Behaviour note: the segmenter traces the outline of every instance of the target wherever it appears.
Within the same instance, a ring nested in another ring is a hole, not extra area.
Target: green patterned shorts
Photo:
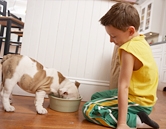
[[[84,116],[88,121],[101,125],[105,126],[110,127],[116,128],[117,124],[118,116],[118,102],[117,89],[113,89],[115,90],[109,90],[101,92],[98,92],[92,95],[91,100],[91,101],[86,102],[83,107],[82,110]],[[138,112],[143,111],[147,113],[148,114],[150,114],[152,110],[152,107],[146,107],[140,106],[140,105],[130,101],[129,99],[128,102],[128,110],[127,119],[127,123],[129,127],[134,128],[136,127],[136,122],[137,114]]]

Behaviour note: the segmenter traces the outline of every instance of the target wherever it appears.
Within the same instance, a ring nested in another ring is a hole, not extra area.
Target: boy
[[[119,47],[120,69],[119,77],[118,82],[118,89],[108,90],[109,91],[98,92],[92,95],[91,100],[85,104],[82,111],[86,119],[94,123],[118,129],[127,129],[134,128],[140,126],[144,123],[154,128],[159,128],[158,124],[151,120],[148,116],[151,112],[154,105],[157,99],[156,94],[158,83],[158,70],[149,45],[145,40],[143,35],[139,35],[138,32],[140,21],[139,15],[137,11],[131,4],[127,3],[118,3],[113,5],[111,9],[100,19],[101,24],[105,27],[106,31],[110,37],[110,42],[114,42]]]

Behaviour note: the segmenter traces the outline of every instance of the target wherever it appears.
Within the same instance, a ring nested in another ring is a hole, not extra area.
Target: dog
[[[2,102],[4,109],[8,112],[12,112],[16,109],[14,107],[10,105],[10,96],[14,87],[16,84],[24,90],[31,93],[35,94],[35,104],[37,113],[41,114],[45,114],[48,112],[47,111],[43,106],[45,95],[52,93],[56,96],[59,96],[60,98],[69,99],[77,99],[80,97],[79,93],[78,88],[80,84],[79,82],[75,81],[75,83],[72,82],[68,79],[63,76],[60,72],[53,68],[47,68],[45,67],[37,61],[27,56],[21,55],[20,55],[9,54],[4,56],[1,62],[0,75],[1,73],[0,80],[0,84],[1,82],[0,89],[2,101]]]

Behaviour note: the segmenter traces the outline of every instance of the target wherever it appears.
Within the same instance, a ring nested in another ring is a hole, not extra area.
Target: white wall
[[[106,0],[42,0],[29,0],[27,3],[27,8],[26,12],[24,33],[23,40],[23,45],[21,50],[21,54],[29,56],[37,60],[47,67],[52,67],[57,69],[61,72],[67,77],[72,80],[76,80],[81,82],[80,93],[84,100],[89,100],[91,95],[95,92],[108,89],[109,88],[110,68],[110,63],[114,44],[110,44],[108,35],[106,33],[104,27],[100,25],[99,20],[108,10],[114,3]],[[25,93],[18,91],[17,86],[13,93],[26,95]]]

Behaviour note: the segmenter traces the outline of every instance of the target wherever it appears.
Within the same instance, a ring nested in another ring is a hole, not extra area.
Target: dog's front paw
[[[10,105],[11,106],[4,106],[5,111],[10,112],[14,112],[15,110],[15,108],[14,107]]]
[[[47,114],[47,110],[45,108],[41,107],[37,107],[37,109],[36,109],[39,114]]]

